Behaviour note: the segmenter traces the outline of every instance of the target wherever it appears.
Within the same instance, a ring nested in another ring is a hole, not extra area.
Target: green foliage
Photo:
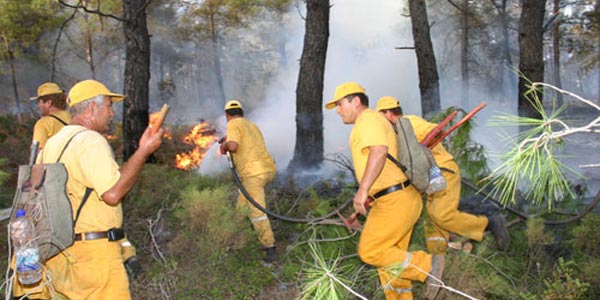
[[[20,1],[4,0],[0,0],[0,37],[4,38],[9,44],[10,49],[2,48],[2,51],[12,51],[15,57],[19,55],[19,50],[31,46],[37,42],[42,35],[50,30],[59,26],[64,19],[60,12],[60,6],[50,1],[44,0],[24,0]],[[5,59],[4,54],[1,59]]]
[[[176,211],[176,215],[181,221],[186,231],[194,234],[190,238],[196,237],[199,250],[206,255],[212,255],[212,251],[216,249],[240,249],[248,243],[253,236],[253,232],[248,223],[247,217],[248,211],[235,209],[227,199],[232,190],[224,186],[218,186],[213,188],[199,190],[195,187],[189,187],[182,192],[182,197],[181,208]]]
[[[600,247],[597,245],[600,245],[600,215],[594,214],[588,214],[582,221],[580,225],[573,229],[573,248],[576,249],[586,255],[593,257],[600,257]]]
[[[182,19],[182,24],[188,24],[187,30],[187,35],[202,40],[210,39],[214,42],[222,33],[226,28],[233,28],[243,26],[246,19],[256,13],[257,9],[252,0],[218,0],[216,1],[206,1],[190,4]]]
[[[21,124],[18,123],[16,116],[0,116],[0,158],[4,158],[4,162],[0,165],[0,169],[6,174],[3,176],[4,181],[0,181],[0,207],[5,208],[11,205],[15,191],[18,168],[19,165],[27,164],[29,158],[30,152],[31,139],[33,130],[34,120],[24,118]]]
[[[230,179],[224,180],[220,177],[204,177],[192,172],[187,172],[175,169],[171,166],[147,164],[137,184],[123,204],[124,215],[124,224],[128,231],[129,238],[138,248],[138,255],[146,269],[145,278],[142,282],[132,281],[132,294],[141,299],[159,299],[163,293],[177,299],[198,299],[198,294],[207,299],[257,299],[264,287],[272,284],[274,278],[270,269],[261,264],[263,254],[256,242],[256,237],[244,212],[236,210],[233,205],[234,188]],[[163,260],[157,253],[156,247],[161,248]],[[152,228],[152,238],[147,234]],[[148,229],[150,223],[155,224]]]
[[[550,278],[544,280],[545,289],[543,297],[544,300],[571,300],[582,299],[590,285],[588,283],[580,281],[574,274],[575,272],[575,263],[572,261],[566,261],[561,257],[560,257]]]
[[[208,298],[215,299],[253,299],[260,294],[261,287],[268,283],[272,278],[269,271],[260,264],[261,258],[257,247],[250,241],[256,241],[256,237],[247,219],[247,210],[236,210],[228,199],[232,191],[230,187],[218,185],[210,188],[199,189],[195,187],[189,187],[182,192],[182,201],[179,208],[175,211],[175,215],[182,226],[179,234],[172,243],[173,249],[172,255],[181,263],[177,267],[190,276],[181,277],[177,287],[177,298],[190,299],[195,295],[204,295]],[[201,270],[211,270],[208,272],[201,272]]]
[[[485,187],[492,186],[491,195],[505,205],[516,203],[516,195],[519,189],[525,189],[526,198],[536,205],[544,204],[550,212],[555,204],[567,198],[575,198],[564,173],[569,172],[581,177],[577,172],[561,163],[559,154],[562,149],[562,139],[552,134],[556,131],[556,125],[564,129],[568,129],[567,125],[559,119],[559,114],[565,110],[564,106],[546,113],[537,93],[533,92],[537,89],[532,87],[526,94],[532,106],[540,114],[541,119],[505,115],[494,117],[489,124],[493,126],[511,126],[518,125],[531,128],[522,131],[514,137],[507,138],[507,143],[514,145],[509,151],[500,157],[501,163],[485,180]]]
[[[304,279],[301,299],[331,300],[346,299],[348,292],[344,287],[349,285],[350,281],[342,276],[339,263],[340,259],[339,254],[332,259],[325,258],[318,245],[314,242],[309,242],[308,245],[313,259],[312,263],[308,262],[304,267],[302,271]]]
[[[6,180],[8,178],[9,174],[5,172],[0,169],[0,184],[3,184]],[[7,161],[5,158],[0,158],[0,167],[4,167]]]

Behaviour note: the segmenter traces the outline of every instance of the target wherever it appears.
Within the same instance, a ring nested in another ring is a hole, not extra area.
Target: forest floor
[[[384,298],[374,268],[362,264],[356,255],[357,234],[352,235],[340,225],[309,225],[273,220],[272,225],[277,239],[278,261],[268,266],[262,262],[263,253],[246,218],[234,209],[237,189],[229,172],[206,177],[193,171],[176,170],[173,166],[173,154],[183,151],[169,140],[157,154],[156,163],[146,166],[136,186],[123,203],[124,226],[132,243],[136,246],[143,271],[141,276],[131,280],[132,299],[273,299],[319,298],[309,293],[302,293],[316,264],[310,245],[315,241],[327,263],[336,261],[338,265],[331,265],[331,273],[346,279],[348,284],[367,299],[378,300]],[[528,212],[537,217],[526,221],[506,213],[513,226],[509,229],[513,243],[506,253],[497,251],[492,237],[486,235],[482,242],[474,243],[472,251],[449,250],[444,283],[479,299],[554,299],[558,295],[571,295],[573,299],[598,299],[600,295],[600,237],[600,218],[596,213],[566,226],[543,226],[543,218],[557,218],[541,210]],[[324,179],[313,178],[311,185],[305,186],[283,174],[278,174],[277,180],[266,188],[270,209],[285,215],[290,212],[297,217],[321,215],[329,212],[351,197],[355,187],[348,183],[348,175]],[[9,118],[0,117],[0,157],[8,159],[0,168],[12,176],[0,186],[0,205],[10,207],[15,186],[16,167],[26,160],[33,121],[21,126]],[[574,157],[595,160],[600,139],[577,137],[577,145],[566,150],[584,151]],[[411,250],[425,249],[421,221],[413,232]],[[595,115],[584,109],[574,109],[573,118],[582,123]],[[578,211],[585,203],[572,201],[564,204],[565,210]],[[442,291],[439,299],[465,299],[452,292]],[[423,292],[423,285],[418,283],[413,290],[417,300]],[[359,299],[343,289],[339,292],[342,299]],[[0,267],[6,268],[7,256],[7,251],[0,258]],[[2,243],[6,245],[6,231],[2,231]],[[593,172],[590,181],[599,179]],[[458,239],[465,244],[469,240]],[[342,212],[348,216],[350,210]]]

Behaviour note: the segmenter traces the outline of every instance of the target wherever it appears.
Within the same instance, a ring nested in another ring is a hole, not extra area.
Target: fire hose
[[[240,191],[250,203],[262,212],[274,218],[290,222],[301,223],[312,223],[322,221],[338,214],[338,212],[346,208],[352,201],[352,199],[347,201],[332,212],[320,217],[310,218],[297,218],[286,216],[281,215],[267,209],[253,199],[253,198],[245,188],[238,173],[232,156],[229,151],[226,152],[229,163],[229,166],[232,172],[235,181]]]
[[[354,229],[360,229],[360,225],[357,220],[359,214],[355,212],[346,218],[341,215],[340,211],[346,208],[352,201],[352,198],[333,211],[323,216],[314,218],[295,218],[281,215],[267,209],[260,204],[256,202],[245,188],[240,178],[231,153],[227,150],[226,154],[229,162],[229,166],[232,171],[233,176],[240,191],[250,203],[262,212],[274,218],[286,221],[300,223],[312,223],[324,220],[336,215],[340,218],[346,227],[351,231]],[[456,124],[449,129],[444,131],[443,129],[458,113],[454,112],[448,116],[430,132],[422,143],[430,148],[436,145],[445,137],[464,123],[480,110],[486,106],[485,102],[481,104],[468,114]],[[366,209],[370,206],[369,198],[365,204]],[[225,138],[223,138],[218,142],[220,143],[224,142]]]

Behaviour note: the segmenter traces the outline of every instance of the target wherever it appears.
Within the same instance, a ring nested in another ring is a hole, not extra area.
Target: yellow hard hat
[[[400,106],[399,101],[395,98],[391,96],[384,96],[379,99],[377,103],[376,110],[379,111],[397,108],[401,107]]]
[[[87,100],[100,95],[112,97],[111,98],[113,102],[119,102],[125,99],[124,95],[111,92],[106,86],[99,82],[94,80],[85,80],[79,82],[72,87],[69,92],[67,101],[70,107],[83,101]]]
[[[333,99],[326,103],[325,106],[326,109],[332,109],[336,107],[336,102],[345,97],[352,94],[361,93],[365,95],[366,89],[359,84],[355,82],[348,82],[340,84],[336,87]]]
[[[243,109],[243,108],[241,104],[238,100],[229,100],[225,105],[224,110],[239,108],[239,109]]]
[[[31,97],[30,100],[38,100],[40,97],[53,94],[59,94],[64,92],[56,83],[50,82],[46,82],[39,86],[37,90],[37,96],[35,97]]]

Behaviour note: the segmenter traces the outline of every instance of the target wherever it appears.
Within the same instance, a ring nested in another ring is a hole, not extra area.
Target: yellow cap
[[[229,100],[225,105],[224,110],[239,108],[239,109],[243,109],[243,108],[241,104],[238,100]]]
[[[94,80],[87,80],[79,82],[72,87],[69,92],[67,101],[70,107],[83,101],[87,100],[100,95],[107,96],[111,97],[113,102],[117,102],[122,101],[125,97],[124,95],[111,92],[106,86],[99,82]]]
[[[44,96],[54,94],[59,94],[64,92],[56,83],[50,82],[46,82],[39,86],[37,90],[37,96],[35,97],[31,97],[30,100],[36,100],[41,97]]]
[[[365,94],[366,89],[359,84],[355,82],[347,82],[341,84],[336,87],[333,99],[326,103],[325,106],[326,109],[332,109],[336,106],[336,102],[349,95],[359,93]]]
[[[400,107],[399,101],[395,98],[391,96],[384,96],[379,99],[377,103],[376,110],[379,111],[397,108]]]

